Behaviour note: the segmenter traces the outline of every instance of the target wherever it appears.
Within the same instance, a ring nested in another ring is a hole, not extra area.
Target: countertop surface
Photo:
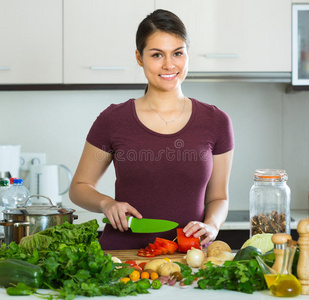
[[[159,290],[155,290],[149,289],[150,294],[143,294],[132,297],[133,296],[128,296],[122,299],[127,299],[131,300],[135,299],[154,300],[163,299],[161,300],[170,299],[184,300],[193,299],[201,299],[220,300],[224,299],[233,300],[245,300],[249,299],[251,300],[276,299],[270,292],[269,290],[259,291],[252,294],[248,294],[234,291],[222,290],[206,290],[196,289],[192,286],[184,289],[179,287],[178,285],[172,287],[165,285]],[[5,289],[0,289],[0,300],[38,300],[39,298],[33,295],[25,297],[26,296],[14,296],[14,297],[7,295]],[[117,299],[117,296],[111,296],[91,297],[91,298],[79,296],[75,299],[85,299],[89,300],[104,299]],[[301,295],[296,298],[299,299],[308,299],[308,295]],[[42,292],[47,293],[43,289]]]
[[[92,213],[85,211],[76,211],[76,213],[74,213],[78,215],[78,219],[73,222],[76,223],[80,223],[88,221],[95,218],[97,219],[99,226],[99,231],[103,231],[104,225],[102,222],[103,216],[104,218],[103,214]],[[222,225],[221,230],[248,230],[250,229],[250,225],[249,221],[236,221],[236,220],[232,222],[231,221],[227,221]],[[309,218],[309,211],[307,210],[292,210],[291,212],[291,216],[294,221],[291,221],[290,226],[291,224],[291,229],[296,229],[298,224],[299,220],[306,218]]]

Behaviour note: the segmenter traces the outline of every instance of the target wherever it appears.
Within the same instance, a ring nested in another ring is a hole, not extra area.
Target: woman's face
[[[170,91],[179,88],[186,76],[188,71],[188,58],[187,47],[185,41],[173,34],[157,31],[148,38],[147,43],[142,56],[136,50],[136,57],[139,64],[144,68],[144,72],[149,84],[149,88],[155,88],[161,91]]]

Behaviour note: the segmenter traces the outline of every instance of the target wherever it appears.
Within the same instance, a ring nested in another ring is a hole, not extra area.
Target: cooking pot
[[[42,195],[30,195],[26,200],[23,206],[18,207],[13,209],[4,210],[3,212],[4,220],[0,220],[0,225],[4,226],[4,243],[7,245],[13,241],[18,244],[23,237],[34,234],[56,225],[60,225],[66,222],[73,223],[73,220],[78,218],[78,216],[72,214],[76,211],[73,209],[69,209],[61,207],[54,205],[50,198]],[[28,201],[33,197],[41,197],[45,198],[49,201],[50,205],[36,205],[27,206]]]

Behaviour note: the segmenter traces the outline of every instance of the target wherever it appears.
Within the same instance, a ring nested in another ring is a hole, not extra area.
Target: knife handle
[[[110,222],[107,217],[104,217],[102,221],[103,223],[107,223],[110,224]],[[130,226],[131,221],[129,221],[130,218],[134,218],[132,216],[128,216],[126,217],[129,224],[128,225],[129,228]]]

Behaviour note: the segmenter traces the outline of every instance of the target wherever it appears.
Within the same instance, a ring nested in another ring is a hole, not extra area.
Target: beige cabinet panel
[[[0,0],[0,84],[19,84],[62,83],[62,0],[29,0],[25,1],[19,0]]]
[[[198,72],[291,72],[291,0],[196,0],[192,1],[180,0],[156,0],[156,7],[170,10],[179,16],[186,25],[191,41],[189,52],[190,56],[190,66],[189,71]]]
[[[77,83],[103,84],[110,83],[141,83],[146,82],[142,68],[137,63],[135,57],[135,36],[138,25],[142,19],[154,9],[154,4],[153,0],[115,0],[111,1],[105,0],[64,0],[64,83],[70,84]]]

